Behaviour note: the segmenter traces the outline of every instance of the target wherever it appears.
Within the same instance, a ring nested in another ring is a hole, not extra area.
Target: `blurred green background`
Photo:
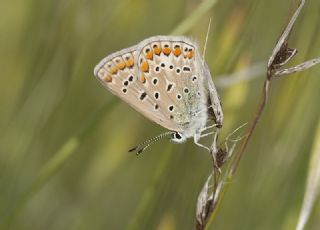
[[[190,141],[182,145],[175,145],[165,140],[155,144],[138,158],[126,151],[143,140],[161,133],[164,129],[146,119],[104,89],[93,76],[93,67],[107,54],[135,44],[152,35],[180,33],[192,36],[203,48],[209,17],[213,19],[207,47],[206,59],[218,88],[222,100],[225,117],[224,136],[240,125],[250,120],[256,107],[262,86],[264,74],[257,74],[257,78],[222,87],[221,80],[227,80],[229,74],[245,69],[267,60],[284,26],[297,5],[297,1],[259,0],[223,0],[217,1],[173,0],[59,0],[53,1],[31,0],[13,0],[0,2],[0,67],[1,71],[0,86],[1,111],[0,116],[0,225],[2,229],[144,229],[170,230],[194,228],[196,202],[198,194],[211,169],[210,156]],[[318,138],[316,133],[320,112],[319,100],[320,94],[320,67],[274,81],[267,107],[252,139],[238,171],[209,229],[294,229],[302,203],[312,147]],[[299,53],[291,65],[320,55],[320,0],[310,0],[306,4],[292,34],[290,42],[292,47],[298,48]],[[320,206],[318,201],[306,229],[320,229]]]

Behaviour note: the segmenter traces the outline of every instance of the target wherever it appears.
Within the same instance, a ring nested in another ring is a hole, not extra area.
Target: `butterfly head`
[[[187,137],[180,132],[176,132],[178,131],[174,132],[173,132],[171,137],[170,140],[171,141],[175,143],[182,143],[186,141]]]

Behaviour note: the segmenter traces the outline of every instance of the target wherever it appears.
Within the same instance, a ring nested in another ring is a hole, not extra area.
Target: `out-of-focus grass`
[[[296,229],[299,230],[305,229],[305,227],[312,212],[315,205],[315,204],[319,203],[320,187],[320,122],[319,122],[317,127],[318,127],[316,131],[312,150],[309,165],[309,169],[306,188],[303,204],[300,211],[300,214]]]
[[[39,191],[57,171],[62,165],[75,151],[79,146],[84,139],[97,124],[97,123],[101,118],[102,115],[106,113],[105,110],[112,110],[115,104],[115,100],[109,101],[111,102],[106,103],[98,110],[93,114],[91,118],[86,121],[86,122],[79,131],[79,132],[70,138],[62,145],[48,162],[43,166],[35,180],[27,190],[21,196],[16,203],[9,212],[4,220],[4,226],[9,226],[19,212],[30,199]]]
[[[184,34],[194,27],[199,21],[218,1],[219,0],[205,0],[200,3],[188,17],[184,17],[186,18],[170,33],[173,35],[179,35]]]
[[[43,167],[35,181],[25,193],[21,197],[17,204],[9,214],[5,222],[5,225],[9,225],[12,220],[14,220],[15,216],[18,212],[32,196],[38,192],[38,191],[74,152],[83,140],[83,138],[88,132],[88,130],[92,129],[97,123],[101,119],[102,115],[107,115],[107,109],[110,111],[115,103],[114,99],[113,101],[107,103],[92,116],[92,118],[84,122],[82,129],[78,135],[75,135],[68,139],[54,155],[50,161]],[[190,17],[180,23],[174,31],[173,34],[175,33],[182,34],[188,31],[196,21],[214,5],[217,2],[213,0],[208,0],[200,4]],[[143,210],[145,205],[149,202],[152,196],[153,192],[153,187],[150,187],[148,194],[143,200],[137,211],[136,217],[134,217],[132,222],[129,226],[129,228],[139,228],[138,220],[142,218],[141,213],[146,212]],[[155,180],[159,180],[159,177],[163,168],[162,164],[166,164],[167,157],[163,157],[162,163],[160,168],[156,172],[155,176]]]
[[[151,123],[106,92],[92,76],[93,66],[103,57],[109,53],[134,44],[149,36],[159,34],[182,33],[187,31],[203,45],[209,18],[212,17],[212,32],[208,40],[207,60],[213,75],[230,73],[267,58],[289,13],[292,2],[244,0],[240,2],[207,0],[200,4],[194,1],[114,1],[58,1],[44,2],[39,0],[23,1],[0,2],[1,15],[0,26],[0,66],[2,71],[0,97],[1,108],[0,123],[2,134],[0,141],[0,209],[1,223],[21,202],[26,205],[13,218],[10,228],[17,229],[122,229],[131,226],[142,229],[164,228],[168,226],[178,229],[191,229],[194,222],[196,199],[211,165],[209,156],[189,142],[182,146],[175,146],[165,141],[156,144],[147,152],[138,158],[126,153],[127,149],[139,142],[162,131],[157,125]],[[212,227],[219,229],[292,229],[296,224],[303,194],[309,156],[320,111],[317,100],[319,96],[319,66],[310,71],[275,82],[268,106],[234,182],[230,188]],[[261,87],[261,80],[246,81],[220,92],[225,114],[225,134],[250,118]],[[319,55],[319,2],[308,2],[294,30],[292,44],[300,50],[296,62]],[[320,225],[316,218],[311,216],[311,227]],[[100,107],[116,102],[118,106]]]

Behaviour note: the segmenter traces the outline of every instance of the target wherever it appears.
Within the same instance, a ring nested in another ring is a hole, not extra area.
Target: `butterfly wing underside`
[[[197,47],[190,39],[180,36],[158,36],[147,39],[139,44],[138,52],[136,58],[138,65],[138,74],[144,76],[146,86],[150,95],[157,101],[158,112],[162,113],[168,120],[172,121],[181,128],[186,136],[191,136],[195,133],[195,129],[205,124],[207,119],[206,109],[207,93],[203,85],[204,79],[201,70],[200,60]],[[202,124],[199,126],[199,120]],[[144,68],[146,66],[149,68]]]
[[[207,117],[206,111],[208,98],[214,97],[214,92],[210,93],[211,87],[215,89],[212,81],[209,80],[207,70],[202,67],[204,63],[199,55],[197,47],[192,41],[185,37],[179,36],[156,36],[145,40],[134,46],[109,55],[98,64],[95,69],[95,74],[99,81],[114,94],[122,99],[139,112],[151,120],[170,130],[188,133],[192,136],[195,132],[194,127],[202,126],[206,123]],[[209,87],[204,85],[212,83]]]
[[[224,118],[220,99],[217,91],[214,84],[209,70],[206,64],[207,63],[204,63],[204,67],[202,71],[204,76],[205,76],[205,86],[207,87],[207,91],[209,95],[209,101],[208,106],[211,106],[209,112],[211,112],[214,118],[214,120],[217,125],[217,127],[221,128],[223,124],[223,120]]]

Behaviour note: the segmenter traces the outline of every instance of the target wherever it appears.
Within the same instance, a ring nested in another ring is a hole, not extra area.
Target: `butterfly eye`
[[[175,132],[174,134],[174,138],[179,140],[183,138],[182,137],[179,132]]]
[[[178,143],[184,143],[182,142],[186,141],[186,137],[180,133],[178,132],[174,132],[172,135],[171,141]]]

